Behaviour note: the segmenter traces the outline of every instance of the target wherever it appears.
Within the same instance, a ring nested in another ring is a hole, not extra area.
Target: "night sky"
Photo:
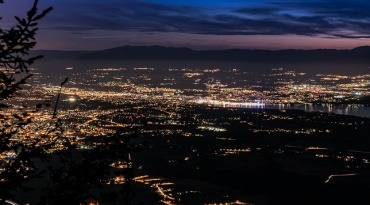
[[[179,47],[187,47],[195,49],[214,49],[237,48],[264,49],[304,49],[329,48],[346,49],[364,45],[370,45],[370,0],[231,0],[105,0],[40,0],[40,8],[45,8],[49,5],[54,7],[54,11],[41,22],[41,29],[38,36],[38,49],[71,50],[96,50],[125,45],[157,45]],[[0,24],[3,29],[15,24],[13,15],[22,15],[32,4],[32,0],[5,0],[5,4],[0,7],[0,13],[4,18]]]

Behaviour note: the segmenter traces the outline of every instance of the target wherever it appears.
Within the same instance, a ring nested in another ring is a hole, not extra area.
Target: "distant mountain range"
[[[291,49],[287,50],[278,50],[274,51],[268,50],[230,49],[224,50],[194,50],[187,48],[179,48],[156,46],[124,46],[98,51],[58,51],[38,50],[32,51],[32,54],[41,54],[50,59],[60,58],[79,59],[84,60],[88,59],[103,60],[121,60],[125,59],[138,60],[190,60],[235,61],[258,62],[333,62],[337,63],[344,62],[348,63],[352,62],[359,63],[370,63],[370,46],[357,47],[353,49],[345,50],[327,49],[305,50],[295,50]]]

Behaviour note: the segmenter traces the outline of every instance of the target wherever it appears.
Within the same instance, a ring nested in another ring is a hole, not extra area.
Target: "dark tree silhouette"
[[[24,133],[25,127],[32,122],[32,113],[40,109],[44,105],[48,103],[39,104],[34,108],[27,108],[21,105],[15,106],[9,101],[17,95],[23,86],[32,75],[30,72],[30,66],[38,59],[42,58],[42,56],[29,56],[29,52],[36,44],[35,37],[39,20],[52,10],[52,6],[40,12],[38,9],[38,1],[35,0],[33,5],[25,18],[15,17],[17,24],[9,29],[0,29],[0,201],[7,198],[11,198],[10,191],[16,187],[19,187],[23,181],[35,173],[35,167],[31,159],[35,157],[41,157],[45,150],[39,146],[41,138],[36,140],[26,139],[20,139],[20,133]],[[0,5],[4,1],[0,0]]]
[[[133,196],[131,185],[133,175],[132,170],[133,165],[130,153],[133,149],[128,142],[131,137],[135,137],[137,133],[130,137],[117,133],[111,136],[107,136],[101,141],[100,145],[90,150],[78,150],[73,140],[64,136],[63,121],[57,117],[57,107],[62,88],[68,79],[62,82],[49,123],[45,126],[40,128],[29,126],[35,123],[35,113],[43,114],[42,108],[51,104],[50,100],[40,103],[33,107],[29,107],[22,103],[14,102],[15,97],[21,94],[22,90],[32,76],[30,66],[43,56],[30,56],[29,51],[36,46],[35,36],[38,29],[38,22],[52,10],[52,6],[42,11],[38,11],[38,0],[36,0],[25,18],[15,17],[17,24],[9,29],[0,29],[0,204],[5,204],[6,200],[17,201],[17,196],[11,195],[20,190],[25,191],[29,189],[24,185],[26,180],[38,178],[42,178],[48,182],[46,187],[41,188],[44,194],[40,195],[39,204],[81,204],[95,198],[96,201],[109,203],[117,200],[125,204],[130,204]],[[114,184],[113,178],[122,178],[123,185],[119,185],[112,191],[105,190],[106,184]],[[51,164],[50,159],[55,160]],[[1,5],[4,0],[0,0]],[[37,131],[42,128],[42,132]],[[37,165],[34,161],[39,161]]]
[[[0,204],[4,204],[6,200],[16,200],[18,196],[12,196],[15,190],[27,190],[23,185],[26,180],[38,177],[48,181],[48,185],[45,190],[38,203],[43,204],[82,204],[92,199],[102,202],[112,202],[117,199],[126,204],[130,204],[132,196],[131,182],[133,165],[130,154],[132,148],[128,143],[129,137],[121,135],[118,131],[115,135],[105,137],[100,143],[101,145],[89,150],[78,150],[73,140],[64,136],[63,121],[57,117],[57,107],[62,88],[68,79],[62,82],[49,123],[43,130],[42,134],[36,134],[37,128],[28,126],[35,121],[34,113],[41,112],[42,107],[51,105],[48,101],[38,104],[34,108],[19,104],[15,104],[11,101],[18,95],[31,76],[30,66],[43,56],[29,56],[29,52],[36,44],[35,37],[39,20],[53,9],[50,7],[40,12],[38,10],[38,1],[36,0],[25,18],[15,17],[18,25],[6,30],[0,29]],[[110,191],[104,190],[104,184],[111,184],[114,177],[120,177],[124,180],[121,188]],[[34,162],[41,159],[43,166]],[[55,161],[50,164],[50,157]],[[55,150],[50,154],[50,149]],[[0,4],[4,2],[0,0]]]

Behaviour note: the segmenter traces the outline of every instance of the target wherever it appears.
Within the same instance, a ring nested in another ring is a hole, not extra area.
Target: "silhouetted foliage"
[[[43,108],[51,105],[50,99],[31,107],[27,106],[24,102],[14,102],[15,98],[20,95],[22,90],[32,76],[30,66],[43,56],[29,56],[29,52],[36,44],[35,37],[39,20],[52,10],[52,6],[39,13],[37,0],[35,2],[25,18],[15,17],[17,24],[8,30],[0,29],[0,204],[6,204],[5,200],[18,201],[16,193],[30,191],[28,187],[24,186],[26,180],[40,178],[47,182],[47,187],[40,187],[43,193],[37,203],[42,204],[83,204],[93,200],[101,202],[116,202],[129,204],[133,196],[131,185],[133,174],[132,170],[133,164],[130,153],[133,149],[128,143],[132,136],[123,135],[118,131],[115,135],[105,137],[100,140],[99,145],[87,150],[77,149],[75,138],[65,136],[64,124],[63,120],[58,118],[57,111],[59,100],[63,86],[67,83],[68,77],[61,83],[52,114],[43,112]],[[36,114],[42,115],[46,120],[41,123],[36,120]],[[115,185],[114,189],[109,190],[105,189],[108,184]],[[0,0],[0,4],[4,2]]]
[[[32,75],[29,68],[36,60],[42,58],[42,56],[35,56],[29,57],[29,52],[36,44],[35,37],[39,20],[52,10],[52,6],[40,12],[38,11],[38,1],[36,0],[25,18],[15,17],[17,24],[9,29],[0,29],[0,194],[1,198],[7,198],[12,197],[10,193],[15,187],[19,187],[24,180],[35,174],[35,166],[31,159],[36,157],[42,159],[45,149],[39,145],[45,136],[41,136],[37,139],[33,139],[25,133],[25,129],[32,121],[32,114],[36,112],[43,106],[48,105],[48,102],[42,103],[33,108],[29,108],[24,105],[10,105],[9,102],[14,96],[18,95],[23,86]],[[20,140],[21,136],[25,139]]]

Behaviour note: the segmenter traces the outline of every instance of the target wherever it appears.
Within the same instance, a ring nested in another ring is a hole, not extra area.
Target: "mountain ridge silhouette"
[[[128,59],[135,60],[206,60],[229,61],[267,62],[336,62],[355,62],[370,63],[370,46],[362,46],[351,49],[345,49],[341,50],[335,49],[318,49],[308,50],[296,49],[274,50],[242,49],[208,50],[194,50],[189,48],[183,47],[146,46],[132,46],[127,45],[98,51],[69,51],[47,50],[35,50],[30,53],[35,54],[40,54],[50,58],[64,58],[105,60],[103,59],[120,60]]]

